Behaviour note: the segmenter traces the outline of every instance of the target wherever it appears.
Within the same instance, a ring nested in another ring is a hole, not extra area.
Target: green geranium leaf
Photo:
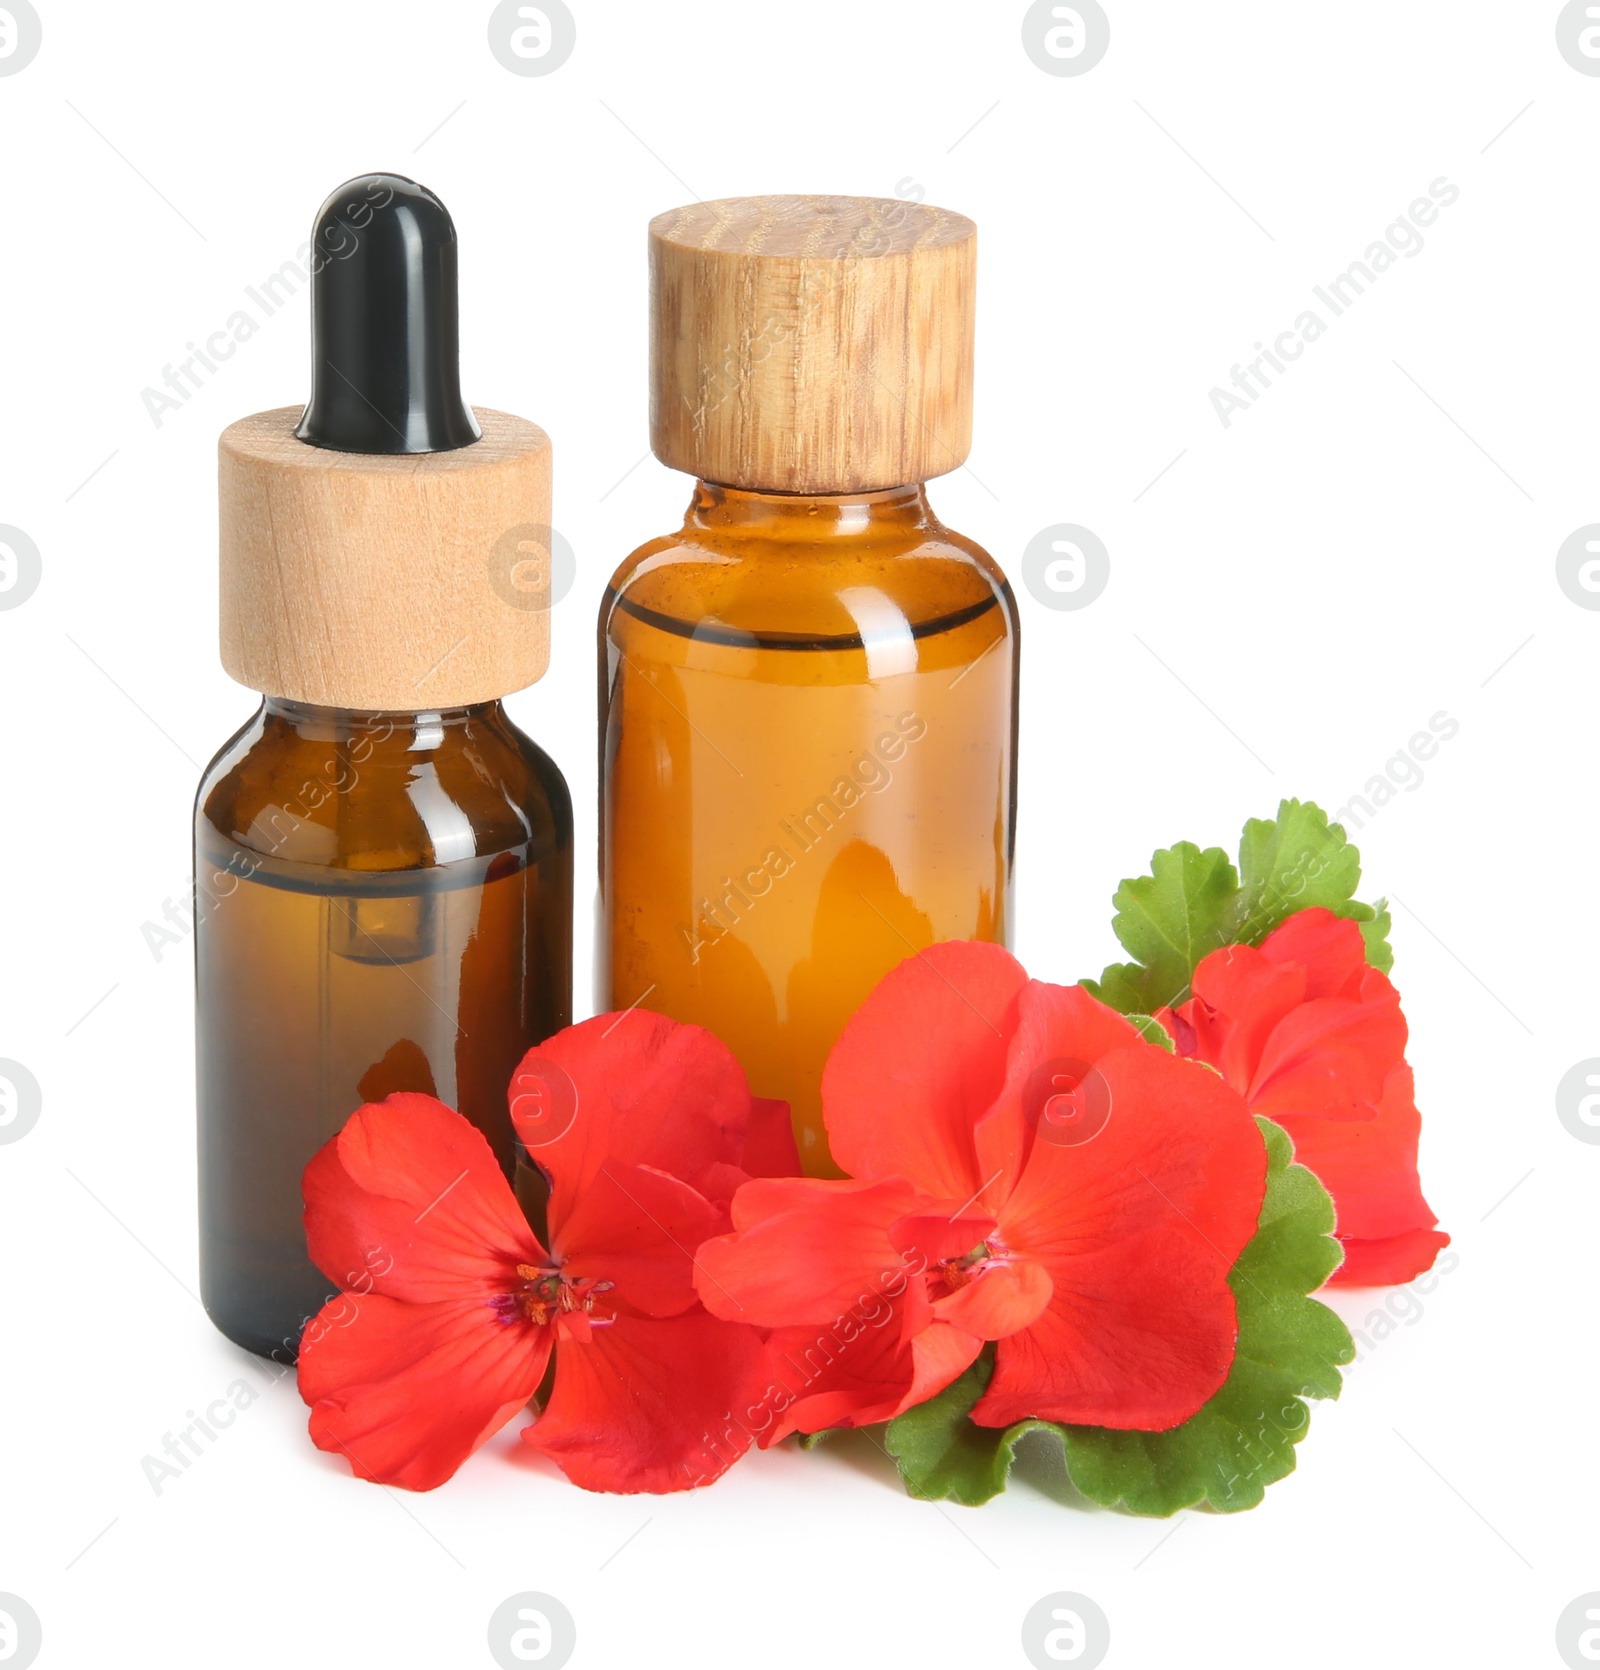
[[[1240,850],[1240,889],[1237,940],[1256,945],[1291,914],[1318,905],[1338,915],[1369,919],[1373,914],[1371,907],[1354,904],[1353,896],[1360,879],[1359,855],[1338,823],[1330,824],[1325,813],[1316,804],[1284,799],[1274,820],[1250,820],[1243,829]]]
[[[1391,973],[1394,961],[1392,948],[1388,942],[1388,934],[1393,923],[1386,898],[1378,900],[1371,917],[1360,921],[1360,928],[1366,947],[1367,963],[1385,974]]]
[[[983,1504],[1003,1490],[1014,1458],[1015,1444],[1027,1430],[1049,1426],[1043,1422],[1022,1422],[1004,1430],[977,1426],[967,1417],[988,1383],[992,1370],[991,1347],[944,1391],[889,1422],[884,1445],[896,1461],[908,1494],[923,1500],[951,1500],[971,1507]]]
[[[1233,941],[1239,880],[1232,864],[1220,848],[1200,849],[1186,841],[1153,854],[1151,875],[1123,880],[1113,897],[1117,910],[1113,925],[1117,938],[1137,962],[1108,966],[1100,980],[1083,982],[1092,995],[1125,1013],[1148,1013],[1185,1000],[1194,968],[1207,953]]]
[[[1186,841],[1154,854],[1150,875],[1124,880],[1115,893],[1114,932],[1136,961],[1109,965],[1098,980],[1082,981],[1089,993],[1125,1015],[1148,1014],[1188,999],[1195,967],[1206,954],[1228,943],[1260,944],[1281,922],[1302,909],[1319,906],[1359,923],[1370,964],[1387,974],[1394,960],[1386,938],[1391,922],[1384,901],[1374,908],[1352,897],[1360,877],[1359,852],[1315,803],[1283,800],[1274,820],[1252,820],[1244,826],[1237,871],[1220,848],[1199,849]]]
[[[1161,1024],[1150,1015],[1130,1012],[1125,1018],[1131,1022],[1147,1042],[1155,1045],[1170,1054],[1175,1052],[1175,1044],[1173,1038]]]
[[[1342,1321],[1309,1296],[1339,1264],[1331,1200],[1311,1172],[1292,1162],[1292,1144],[1281,1128],[1257,1118],[1269,1157],[1266,1190],[1256,1232],[1229,1274],[1238,1316],[1237,1354],[1224,1386],[1189,1420],[1164,1433],[1137,1433],[1028,1420],[1002,1430],[978,1427],[968,1418],[992,1372],[984,1357],[940,1395],[890,1423],[886,1441],[911,1495],[976,1505],[1003,1490],[1019,1439],[1032,1430],[1048,1431],[1060,1445],[1072,1484],[1091,1501],[1140,1514],[1165,1516],[1196,1505],[1230,1513],[1259,1504],[1266,1486],[1294,1469],[1294,1447],[1309,1428],[1308,1397],[1336,1398],[1340,1388],[1339,1366],[1353,1360],[1354,1346]]]

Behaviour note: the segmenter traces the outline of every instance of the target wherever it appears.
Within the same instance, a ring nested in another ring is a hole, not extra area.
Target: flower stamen
[[[556,1264],[540,1265],[520,1264],[515,1267],[518,1283],[511,1292],[496,1297],[490,1304],[506,1322],[521,1318],[542,1327],[565,1317],[584,1317],[586,1325],[580,1331],[586,1334],[588,1327],[606,1325],[614,1320],[614,1314],[593,1315],[596,1301],[615,1287],[612,1282],[595,1278],[568,1278]]]
[[[977,1278],[992,1263],[1004,1258],[1004,1249],[986,1239],[965,1254],[955,1258],[938,1261],[928,1271],[931,1298],[935,1299],[947,1296]]]

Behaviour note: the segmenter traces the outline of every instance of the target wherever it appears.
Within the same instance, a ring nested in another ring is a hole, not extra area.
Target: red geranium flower
[[[299,1357],[299,1381],[317,1446],[344,1454],[359,1477],[420,1489],[433,1489],[524,1406],[539,1388],[554,1350],[554,1382],[540,1415],[522,1436],[586,1489],[626,1492],[682,1489],[716,1478],[749,1444],[727,1417],[757,1390],[762,1338],[745,1320],[719,1321],[697,1302],[691,1272],[699,1242],[727,1225],[726,1202],[751,1167],[798,1171],[783,1104],[753,1101],[733,1056],[706,1031],[639,1011],[589,1020],[554,1037],[527,1056],[512,1087],[512,1120],[550,1182],[548,1251],[530,1229],[484,1138],[463,1118],[430,1096],[402,1093],[359,1109],[305,1169],[305,1223],[312,1260],[345,1290],[307,1327]]]
[[[1242,1099],[1216,1076],[1148,1044],[1131,1024],[1078,989],[1033,982],[1003,949],[953,941],[907,959],[882,981],[841,1033],[822,1078],[823,1113],[834,1158],[856,1180],[751,1182],[733,1200],[734,1232],[701,1247],[695,1282],[708,1311],[770,1327],[766,1389],[745,1413],[763,1446],[790,1432],[881,1421],[935,1394],[996,1340],[995,1371],[972,1419],[996,1427],[1029,1416],[1127,1429],[1162,1430],[1189,1418],[1223,1383],[1233,1358],[1237,1319],[1226,1275],[1255,1229],[1265,1187],[1265,1145]]]
[[[1333,1196],[1344,1262],[1331,1280],[1345,1285],[1406,1282],[1427,1269],[1448,1240],[1421,1193],[1417,1162],[1420,1125],[1410,1069],[1404,1059],[1407,1029],[1395,988],[1384,974],[1368,965],[1359,926],[1320,907],[1292,915],[1257,948],[1237,944],[1211,953],[1196,967],[1190,1001],[1161,1015],[1181,1053],[1209,1063],[1248,1100],[1253,1110],[1281,1124],[1294,1141],[1296,1160],[1314,1172]]]

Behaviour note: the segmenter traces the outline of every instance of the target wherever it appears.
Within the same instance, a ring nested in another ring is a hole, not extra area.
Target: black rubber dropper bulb
[[[370,454],[418,454],[458,449],[478,440],[481,432],[460,393],[457,242],[453,221],[441,201],[423,186],[399,175],[373,174],[350,179],[330,196],[317,215],[312,241],[312,392],[296,433],[302,441],[332,450]]]

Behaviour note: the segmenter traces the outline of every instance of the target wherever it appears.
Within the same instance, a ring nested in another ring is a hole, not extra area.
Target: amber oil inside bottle
[[[1015,822],[1017,613],[1006,579],[984,551],[936,521],[921,486],[837,496],[771,494],[699,483],[681,532],[642,547],[616,574],[601,609],[601,921],[596,971],[602,1008],[640,1005],[713,1029],[740,1058],[756,1093],[789,1100],[806,1171],[835,1176],[820,1118],[819,1081],[826,1055],[844,1023],[882,975],[912,953],[945,938],[1007,938]]]
[[[305,1163],[359,1105],[399,1090],[429,1092],[462,1112],[485,1134],[509,1177],[517,1170],[505,1090],[522,1053],[570,1021],[571,813],[565,784],[549,759],[511,724],[498,702],[433,713],[361,714],[270,699],[209,767],[198,796],[196,830],[198,1058],[203,1300],[219,1329],[247,1349],[292,1361],[302,1326],[334,1289],[305,1255],[300,1180]],[[363,1272],[337,1272],[342,1284],[360,1291]]]

